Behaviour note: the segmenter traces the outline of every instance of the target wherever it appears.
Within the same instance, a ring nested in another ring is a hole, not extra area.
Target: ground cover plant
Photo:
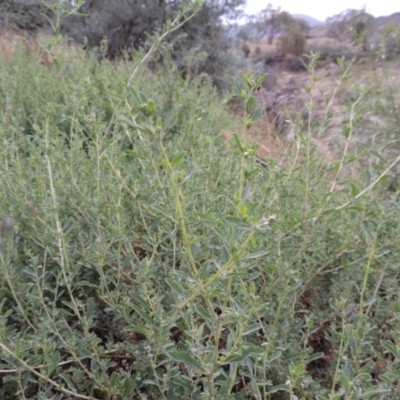
[[[0,211],[3,216],[0,252],[0,396],[5,399],[340,399],[399,399],[400,336],[399,291],[399,211],[387,195],[385,182],[397,158],[386,159],[372,149],[370,164],[358,163],[364,144],[351,153],[346,145],[339,159],[328,165],[312,140],[331,119],[328,101],[325,119],[312,122],[315,56],[309,60],[309,122],[292,121],[294,138],[282,164],[273,159],[259,160],[255,147],[242,138],[260,114],[255,108],[257,90],[267,76],[242,74],[232,87],[245,106],[241,121],[231,114],[205,74],[183,80],[173,63],[154,70],[146,67],[154,51],[162,45],[158,36],[149,52],[117,65],[76,52],[63,52],[59,35],[48,48],[55,62],[49,69],[38,62],[38,55],[17,46],[12,57],[0,62],[0,180]],[[351,102],[342,135],[349,144],[359,119],[357,99]],[[337,84],[345,84],[350,70],[342,60],[343,77]],[[233,132],[229,147],[221,131]],[[183,22],[181,16],[167,28],[166,33]]]

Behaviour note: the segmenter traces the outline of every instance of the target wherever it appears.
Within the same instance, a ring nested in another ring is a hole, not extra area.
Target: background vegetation
[[[309,59],[306,86],[308,118],[291,118],[292,136],[281,159],[257,157],[257,146],[246,141],[245,136],[263,115],[256,98],[266,76],[244,74],[233,83],[230,101],[217,92],[210,74],[184,74],[161,40],[164,34],[175,34],[196,9],[186,9],[163,31],[153,37],[150,50],[114,63],[65,44],[59,32],[45,45],[55,61],[47,67],[39,63],[43,49],[29,47],[24,40],[15,41],[12,55],[0,61],[0,166],[2,223],[0,249],[0,396],[5,399],[294,399],[399,399],[400,336],[399,289],[399,228],[398,189],[389,187],[390,175],[398,160],[393,130],[384,139],[352,142],[368,110],[377,104],[362,101],[366,91],[348,100],[340,135],[342,153],[329,164],[314,142],[332,122],[331,99],[326,102],[326,112],[321,119],[313,120],[317,56]],[[351,65],[340,59],[341,76],[332,97],[349,82]],[[242,101],[243,110],[236,116],[227,106],[233,99]],[[381,98],[397,105],[397,98],[383,91]],[[393,122],[397,107],[390,109]]]

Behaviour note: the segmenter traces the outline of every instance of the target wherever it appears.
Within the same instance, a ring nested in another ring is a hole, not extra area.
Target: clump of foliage
[[[400,322],[398,306],[398,211],[374,192],[395,163],[370,165],[363,176],[347,173],[357,171],[357,158],[345,148],[341,159],[329,166],[317,152],[312,138],[330,119],[330,108],[320,126],[311,121],[315,58],[309,63],[310,83],[304,87],[310,95],[308,125],[294,124],[295,140],[283,165],[256,158],[256,148],[242,140],[234,117],[226,110],[211,83],[201,77],[185,81],[172,65],[154,71],[145,67],[153,52],[116,67],[106,60],[99,65],[95,58],[63,54],[57,41],[51,45],[56,60],[49,70],[22,52],[0,63],[0,127],[2,133],[0,211],[17,222],[15,229],[2,234],[0,245],[0,396],[6,400],[15,398],[152,399],[398,399],[400,390],[398,383]],[[233,89],[245,106],[241,130],[248,131],[262,112],[255,108],[255,97],[266,76],[242,76]],[[357,101],[349,104],[350,112],[342,134],[350,142],[357,120]],[[223,128],[234,132],[231,151],[220,133]],[[342,61],[343,80],[349,71]],[[179,19],[168,30],[179,27]]]
[[[345,40],[349,41],[359,46],[364,51],[368,51],[370,47],[371,38],[373,31],[374,17],[366,12],[365,9],[358,10],[354,9],[349,9],[341,13],[327,19],[328,29],[328,36],[342,41]]]
[[[318,62],[318,66],[322,66],[323,63],[328,64],[326,63],[334,62],[343,57],[349,61],[360,56],[360,51],[349,43],[327,38],[321,40],[308,42],[304,49],[308,55],[311,52],[315,54],[319,53]]]
[[[379,58],[384,60],[389,59],[393,59],[400,54],[400,24],[394,21],[388,21],[382,28],[379,33],[379,47],[378,54]]]
[[[286,32],[278,39],[277,45],[277,49],[279,53],[284,54],[291,54],[295,56],[299,56],[303,55],[306,43],[306,38],[304,34],[300,28],[297,24],[290,26]]]

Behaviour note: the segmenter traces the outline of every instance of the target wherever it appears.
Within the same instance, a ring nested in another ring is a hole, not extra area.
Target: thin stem
[[[158,38],[154,42],[150,48],[147,52],[141,59],[134,69],[129,79],[128,78],[127,86],[129,87],[132,81],[138,72],[140,68],[144,65],[147,60],[158,48],[164,39],[171,33],[177,30],[184,25],[191,19],[196,15],[201,5],[201,1],[196,1],[194,10],[189,16],[184,18],[182,22],[179,22],[181,15],[178,15],[170,24],[167,30]]]
[[[178,216],[178,223],[181,231],[182,237],[189,261],[193,273],[196,277],[198,271],[195,262],[191,249],[190,242],[188,237],[182,205],[180,197],[180,190],[177,182],[173,174],[173,170],[167,154],[164,147],[161,139],[159,137],[158,142],[159,148],[163,159],[166,165],[168,175],[172,189],[174,200],[175,205]]]
[[[32,367],[20,358],[6,346],[0,342],[0,348],[6,353],[11,356],[19,362],[24,368],[40,378],[53,385],[56,389],[69,396],[72,396],[80,399],[97,400],[97,398],[80,395],[72,391],[66,389],[62,387],[56,382],[37,371]]]

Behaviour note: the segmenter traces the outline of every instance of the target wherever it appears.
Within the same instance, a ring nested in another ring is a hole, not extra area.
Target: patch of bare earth
[[[349,105],[355,102],[359,94],[371,81],[368,74],[383,74],[380,66],[374,71],[367,65],[354,66],[347,80],[340,85],[337,84],[343,75],[343,70],[337,65],[332,63],[316,71],[311,91],[307,92],[306,88],[311,85],[311,76],[308,71],[298,72],[280,71],[276,85],[273,89],[261,88],[257,95],[257,105],[264,110],[264,117],[257,122],[249,133],[249,139],[259,142],[259,157],[279,157],[282,153],[293,140],[296,134],[305,134],[310,127],[313,140],[317,148],[325,157],[327,163],[331,163],[341,157],[346,144],[346,140],[343,134],[344,127],[351,122],[352,117]],[[382,116],[371,110],[361,115],[361,123],[357,124],[352,136],[348,144],[348,151],[352,151],[359,141],[365,140],[365,128],[373,126],[377,129],[383,126],[385,122]],[[400,86],[399,74],[385,73],[391,81],[387,85]],[[394,72],[397,66],[393,65],[389,68]],[[366,101],[369,97],[365,97],[362,101]]]

